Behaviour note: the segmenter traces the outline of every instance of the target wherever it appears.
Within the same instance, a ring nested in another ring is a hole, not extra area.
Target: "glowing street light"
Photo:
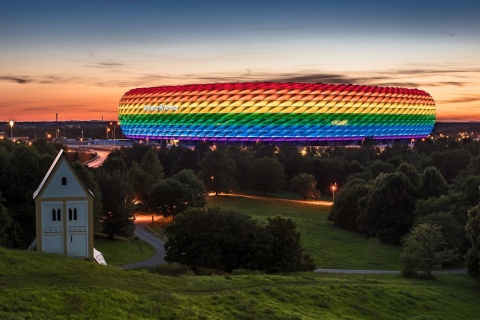
[[[111,129],[107,127],[106,130],[106,138],[108,141],[108,134],[110,130]]]
[[[335,200],[335,191],[337,190],[337,186],[335,182],[334,185],[331,186],[331,188],[333,196],[333,203]]]
[[[13,138],[13,127],[14,123],[15,122],[11,121],[9,123],[11,127],[11,138]]]

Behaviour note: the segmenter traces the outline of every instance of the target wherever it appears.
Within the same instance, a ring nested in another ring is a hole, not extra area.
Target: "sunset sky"
[[[20,121],[55,120],[55,113],[59,113],[59,120],[116,119],[118,102],[123,94],[131,88],[194,83],[249,81],[292,81],[396,86],[422,89],[431,94],[437,103],[437,121],[480,121],[480,1],[352,1],[283,1],[241,0],[237,1],[153,0],[37,1],[0,1],[0,121]]]

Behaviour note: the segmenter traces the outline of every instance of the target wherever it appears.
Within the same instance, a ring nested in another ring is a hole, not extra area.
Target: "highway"
[[[102,164],[111,152],[110,150],[106,150],[97,149],[93,150],[97,153],[97,157],[94,161],[87,163],[87,167],[88,166],[92,168],[96,168],[102,165]]]

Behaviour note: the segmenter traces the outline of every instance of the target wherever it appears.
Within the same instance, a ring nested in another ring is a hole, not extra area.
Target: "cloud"
[[[103,62],[98,62],[90,64],[84,65],[85,67],[94,68],[114,68],[124,66],[125,64],[117,62],[105,61]]]
[[[0,76],[0,81],[6,81],[13,82],[21,84],[25,84],[33,81],[28,77],[22,76],[16,76],[6,75],[4,76]]]
[[[445,100],[439,100],[438,102],[443,104],[447,104],[462,103],[471,102],[480,101],[480,96],[472,96],[470,97],[461,97]]]
[[[441,34],[446,35],[452,37],[453,37],[457,34],[456,33],[452,32],[441,32]]]

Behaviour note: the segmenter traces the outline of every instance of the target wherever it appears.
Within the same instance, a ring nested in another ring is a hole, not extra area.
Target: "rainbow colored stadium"
[[[402,139],[421,138],[430,134],[435,123],[436,113],[435,102],[429,94],[422,90],[391,87],[328,84],[249,82],[247,83],[224,83],[153,87],[133,89],[124,94],[119,103],[119,118],[124,135],[128,138],[139,139],[197,140],[216,141],[261,141],[265,142],[280,141],[304,142],[309,141],[380,139]]]

